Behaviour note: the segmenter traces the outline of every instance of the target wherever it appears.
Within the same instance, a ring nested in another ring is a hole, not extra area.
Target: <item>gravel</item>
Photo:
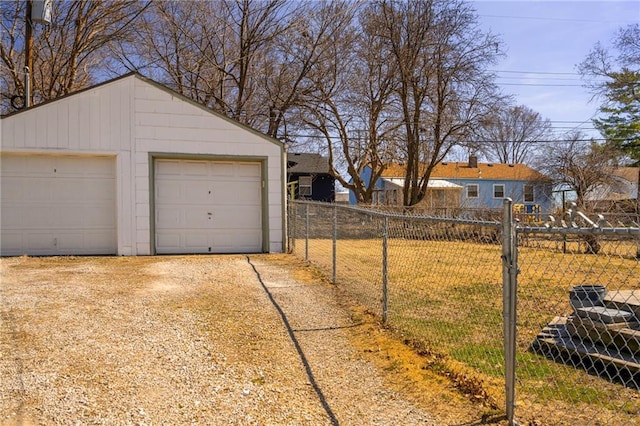
[[[297,279],[294,268],[282,267],[287,255],[226,256],[1,258],[0,265],[0,423],[10,425],[27,424],[239,424],[246,425],[315,424],[416,424],[435,425],[432,415],[385,384],[384,374],[361,357],[349,341],[349,331],[358,326],[340,304],[333,286]]]

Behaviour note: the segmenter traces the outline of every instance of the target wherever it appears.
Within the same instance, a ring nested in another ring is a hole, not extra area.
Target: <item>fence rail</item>
[[[434,355],[439,370],[466,377],[477,383],[486,403],[504,409],[510,424],[517,424],[515,419],[542,424],[637,424],[640,417],[639,380],[633,365],[639,357],[637,322],[640,309],[622,322],[617,314],[633,308],[636,293],[640,303],[640,270],[637,257],[640,244],[640,230],[636,227],[612,227],[579,214],[575,210],[563,221],[548,221],[545,226],[521,226],[513,217],[510,201],[505,202],[502,222],[411,216],[341,205],[295,201],[290,204],[289,248],[297,255],[311,262],[361,303],[378,314],[388,327],[399,332],[414,344]],[[580,285],[602,286],[606,297],[579,311],[570,303],[570,293]],[[599,359],[579,353],[588,346],[603,351]],[[611,361],[619,354],[623,361]]]

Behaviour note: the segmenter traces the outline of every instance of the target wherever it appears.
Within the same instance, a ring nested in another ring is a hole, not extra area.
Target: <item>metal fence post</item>
[[[286,212],[287,216],[286,221],[286,253],[293,253],[293,249],[292,242],[293,240],[292,235],[292,222],[295,221],[293,211],[294,213],[294,208],[293,201],[287,198],[287,205]]]
[[[306,204],[305,217],[305,222],[306,220],[305,227],[305,261],[309,261],[309,229],[310,225],[309,210],[309,204]]]
[[[387,290],[388,279],[388,217],[384,215],[383,221],[382,244],[382,314],[383,324],[387,324],[388,318],[388,288]]]
[[[505,399],[508,424],[512,426],[516,424],[514,419],[515,409],[515,376],[516,340],[516,309],[517,287],[517,253],[514,222],[513,222],[512,199],[506,198],[503,204],[502,247],[503,279],[503,314],[504,336],[505,366]]]
[[[336,285],[337,279],[337,237],[338,229],[337,222],[338,224],[337,217],[337,207],[335,204],[333,207],[333,226],[332,249],[332,265],[333,269],[332,274],[332,283]]]
[[[297,229],[298,209],[298,205],[293,199],[291,203],[292,209],[292,218],[290,226],[291,240],[291,253],[295,253],[296,245]]]

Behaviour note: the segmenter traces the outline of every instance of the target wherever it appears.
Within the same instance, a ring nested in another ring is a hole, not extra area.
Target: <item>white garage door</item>
[[[195,160],[170,160],[160,159],[155,161],[155,227],[156,253],[161,254],[194,253],[239,253],[262,252],[262,229],[261,164],[256,162],[205,161]]]
[[[13,155],[3,154],[0,158],[0,224],[1,228],[0,251],[1,255],[28,255],[115,254],[117,250],[116,223],[116,198],[115,159],[111,157],[53,156],[45,155]]]

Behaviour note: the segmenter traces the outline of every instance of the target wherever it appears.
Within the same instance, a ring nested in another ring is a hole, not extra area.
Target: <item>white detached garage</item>
[[[4,117],[0,122],[0,255],[50,255],[91,254],[146,255],[153,254],[279,252],[284,250],[284,191],[283,146],[279,142],[192,102],[148,79],[132,74],[42,105]]]

